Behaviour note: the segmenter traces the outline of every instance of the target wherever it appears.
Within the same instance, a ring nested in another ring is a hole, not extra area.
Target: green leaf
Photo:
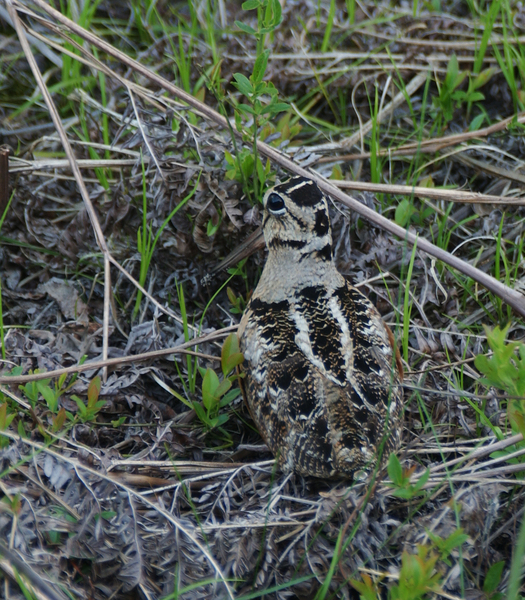
[[[420,477],[416,483],[413,487],[413,492],[418,492],[425,485],[429,478],[430,474],[430,470],[428,467],[423,474]]]
[[[281,24],[282,20],[282,9],[281,4],[279,0],[270,0],[273,14],[273,17],[270,23],[273,29],[277,28]]]
[[[107,520],[110,520],[117,515],[117,511],[108,510],[106,511],[102,511],[97,515],[94,516],[96,517],[103,518]]]
[[[448,88],[450,91],[456,87],[455,83],[458,77],[458,72],[459,72],[457,56],[454,53],[450,58],[448,63],[446,76],[445,79],[445,84]]]
[[[247,11],[255,9],[262,5],[261,0],[246,0],[242,5],[242,9]]]
[[[203,408],[201,404],[197,402],[193,402],[193,407],[200,421],[208,426],[211,426],[211,422]]]
[[[290,105],[288,103],[284,102],[278,102],[270,105],[272,110],[271,113],[273,114],[277,114],[275,113],[286,111],[290,109]]]
[[[242,103],[238,104],[236,108],[237,112],[240,112],[245,114],[246,115],[257,115],[257,112],[249,105]]]
[[[229,373],[244,361],[244,357],[242,353],[238,353],[230,356],[225,366],[226,370],[226,373]]]
[[[0,431],[3,431],[7,429],[14,418],[17,412],[10,413],[12,414],[7,414],[7,409],[8,405],[5,401],[0,407]]]
[[[215,398],[218,399],[225,395],[224,394],[228,392],[232,385],[232,382],[228,379],[224,379],[219,385],[216,390],[215,393]]]
[[[489,569],[485,577],[483,588],[484,592],[489,595],[493,593],[497,588],[500,583],[503,570],[505,565],[505,561],[500,561],[493,564]]]
[[[254,158],[252,154],[247,154],[243,159],[241,163],[241,165],[242,171],[245,177],[247,178],[251,177],[253,173],[254,163]]]
[[[403,485],[404,481],[403,472],[401,464],[398,458],[395,453],[390,453],[389,459],[387,468],[388,474],[393,483],[399,486]]]
[[[236,161],[235,159],[230,152],[226,150],[224,154],[225,154],[225,159],[227,163],[231,166],[235,166],[236,165]]]
[[[275,28],[275,26],[273,23],[269,25],[270,26],[260,28],[260,29],[258,33],[261,34],[267,34],[273,32]]]
[[[241,391],[237,386],[236,388],[232,389],[226,393],[222,399],[221,399],[219,404],[219,408],[224,408],[222,407],[227,406],[240,395]]]
[[[268,59],[270,52],[271,51],[267,49],[258,56],[255,62],[251,78],[252,82],[256,84],[262,81],[266,71]]]
[[[26,431],[25,430],[22,420],[19,420],[18,423],[18,428],[17,426],[18,433],[21,438],[26,439],[29,437]]]
[[[58,403],[58,399],[55,394],[53,390],[47,385],[45,385],[45,380],[37,382],[37,386],[38,390],[43,397],[49,409],[53,412],[57,412]]]
[[[83,401],[77,396],[72,394],[71,399],[75,401],[79,410],[81,417],[85,417],[87,414],[87,408]]]
[[[233,76],[235,80],[234,84],[239,90],[242,94],[248,97],[252,95],[254,90],[251,82],[247,77],[240,73],[235,73]]]
[[[403,488],[400,488],[393,491],[393,496],[403,499],[410,499],[414,496],[411,490]]]
[[[363,581],[361,581],[350,579],[350,584],[359,592],[361,600],[377,600],[379,596],[378,594],[378,590],[376,585],[368,574],[362,572],[361,576]]]
[[[410,201],[406,197],[397,205],[395,213],[395,221],[400,227],[405,227],[414,213],[415,209]]]
[[[221,364],[224,376],[227,376],[233,367],[228,368],[228,361],[231,355],[234,355],[240,353],[239,341],[238,337],[235,333],[231,333],[224,341],[221,351]],[[227,293],[231,303],[235,305],[237,299],[232,289],[228,287],[227,289]]]
[[[481,87],[487,83],[492,77],[495,74],[496,70],[495,68],[487,68],[479,73],[472,82],[472,89],[477,89]]]
[[[485,119],[485,114],[482,113],[473,118],[469,126],[469,131],[476,131],[480,128],[483,123]]]
[[[6,420],[7,408],[7,402],[4,402],[0,407],[0,430],[5,430],[7,426]]]
[[[473,92],[468,96],[468,100],[471,102],[476,102],[484,100],[485,98],[484,94],[483,94],[480,92]]]
[[[57,386],[58,389],[61,389],[63,386],[66,379],[67,375],[66,373],[63,373],[59,378]]]
[[[454,92],[451,96],[451,98],[457,102],[459,107],[462,102],[467,100],[467,94],[464,90],[459,90]]]
[[[66,412],[64,408],[62,407],[58,412],[54,418],[53,421],[53,431],[57,432],[57,431],[61,430],[65,422],[66,418]]]
[[[87,397],[88,399],[88,407],[93,407],[98,399],[100,393],[101,387],[101,380],[100,376],[96,376],[90,383],[88,387]]]
[[[235,21],[235,25],[242,31],[250,35],[253,35],[257,33],[255,29],[254,29],[250,26],[243,23],[239,21]]]
[[[217,427],[219,427],[226,423],[229,419],[229,415],[225,414],[221,414],[216,417],[214,426]]]
[[[204,377],[202,387],[202,393],[203,403],[207,410],[211,410],[214,406],[216,402],[216,391],[219,386],[219,380],[217,375],[213,369],[208,368]]]

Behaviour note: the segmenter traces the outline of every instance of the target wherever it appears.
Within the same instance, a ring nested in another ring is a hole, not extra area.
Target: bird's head
[[[297,254],[298,260],[315,259],[326,262],[332,260],[332,238],[327,199],[314,181],[304,177],[295,177],[286,182],[275,186],[266,192],[263,199],[264,210],[263,219],[263,229],[266,242],[270,253]]]

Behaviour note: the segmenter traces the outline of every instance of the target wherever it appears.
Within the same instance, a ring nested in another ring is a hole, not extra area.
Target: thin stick
[[[177,346],[135,355],[90,362],[65,368],[62,368],[46,372],[20,376],[0,376],[0,384],[20,384],[65,375],[100,369],[115,366],[119,366],[123,364],[149,360],[163,356],[185,352],[187,348],[208,342],[214,342],[218,337],[222,337],[237,330],[238,325],[227,327],[204,336],[198,337]]]
[[[452,202],[487,204],[499,204],[503,203],[518,206],[525,205],[525,197],[516,198],[496,196],[456,190],[452,190],[392,184],[377,184],[365,182],[341,181],[334,180],[330,182],[337,187],[341,188],[378,193],[399,194],[420,197],[425,197]]]
[[[432,138],[418,142],[408,143],[393,149],[377,150],[376,156],[382,156],[411,155],[415,152],[435,152],[451,145],[458,145],[468,140],[485,138],[494,133],[504,130],[513,122],[520,124],[525,122],[525,112],[523,112],[505,119],[485,128],[474,131],[470,131],[436,138]],[[349,161],[359,159],[366,159],[372,157],[370,152],[333,156],[327,156],[319,159],[318,163],[322,163],[340,161]],[[314,146],[312,150],[316,152],[323,146]],[[333,144],[335,149],[338,148],[337,144]]]

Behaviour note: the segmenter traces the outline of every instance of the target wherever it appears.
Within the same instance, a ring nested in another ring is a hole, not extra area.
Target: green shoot
[[[399,583],[393,586],[390,590],[390,598],[393,600],[418,600],[423,598],[429,593],[439,593],[439,588],[440,574],[435,572],[436,563],[438,559],[438,555],[434,554],[428,547],[422,545],[418,545],[418,551],[416,555],[410,554],[406,551],[404,551],[401,558],[402,562],[399,578]]]
[[[502,329],[498,327],[492,330],[485,326],[488,343],[493,352],[493,356],[478,355],[475,359],[475,367],[485,376],[479,381],[485,385],[495,387],[505,392],[510,396],[507,402],[507,410],[509,423],[515,433],[522,433],[525,437],[525,344],[518,342],[504,343],[510,324]]]
[[[72,395],[71,397],[76,403],[78,407],[78,412],[77,414],[81,422],[90,422],[95,420],[98,413],[105,403],[106,402],[98,400],[101,388],[101,380],[99,376],[97,376],[89,384],[87,395],[87,406],[77,395]]]
[[[417,496],[425,493],[423,487],[427,481],[430,475],[430,470],[427,468],[414,485],[411,481],[411,477],[417,467],[415,465],[409,469],[403,470],[400,461],[394,453],[390,453],[387,470],[392,483],[388,485],[396,490],[392,494],[397,497],[409,500]]]
[[[225,413],[219,414],[220,409],[230,404],[241,393],[238,388],[231,390],[232,383],[241,376],[236,373],[230,374],[244,360],[239,348],[239,341],[236,334],[232,332],[224,342],[221,353],[221,366],[223,377],[222,382],[212,368],[200,370],[203,374],[202,393],[202,406],[199,402],[193,401],[193,407],[198,417],[208,430],[219,428],[228,421],[229,415]]]
[[[141,255],[139,282],[143,288],[144,287],[155,248],[160,237],[164,229],[177,212],[189,201],[196,191],[200,178],[201,172],[198,173],[197,179],[193,187],[183,200],[175,207],[164,221],[154,237],[151,227],[147,222],[147,205],[146,182],[144,162],[142,162],[143,190],[143,223],[137,232],[137,248]],[[139,310],[142,299],[142,293],[139,289],[133,312],[133,318],[135,318]]]
[[[329,15],[328,13],[327,23],[322,43],[321,48],[321,52],[327,52],[329,45],[335,16],[336,4],[335,0],[331,0],[330,2]]]
[[[262,164],[258,155],[257,144],[258,131],[276,114],[289,109],[289,104],[278,101],[278,91],[271,82],[264,81],[270,50],[264,50],[266,36],[277,28],[282,20],[280,0],[249,0],[243,4],[243,10],[250,10],[257,9],[258,19],[258,30],[239,21],[235,22],[238,28],[245,33],[255,36],[257,43],[257,54],[250,79],[240,73],[233,74],[235,80],[234,84],[249,103],[239,103],[235,109],[235,118],[237,130],[242,131],[242,117],[253,121],[251,126],[253,159],[255,166],[253,173],[253,188],[256,198],[261,197],[265,180]]]

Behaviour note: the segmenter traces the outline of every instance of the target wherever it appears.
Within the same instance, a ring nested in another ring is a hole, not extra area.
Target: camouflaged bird
[[[246,373],[242,386],[246,403],[262,436],[284,470],[320,477],[350,477],[360,470],[365,472],[377,464],[381,446],[383,457],[399,446],[401,434],[402,367],[392,334],[371,302],[339,273],[333,260],[332,239],[327,200],[315,182],[303,177],[296,177],[269,190],[264,197],[263,230],[269,253],[262,275],[242,318],[239,331],[241,350],[245,356],[242,371]]]

